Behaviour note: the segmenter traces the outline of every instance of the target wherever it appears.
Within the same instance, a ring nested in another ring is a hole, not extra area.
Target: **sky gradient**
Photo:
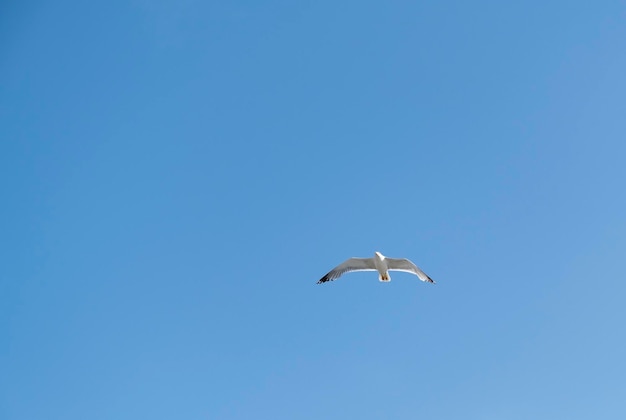
[[[3,4],[0,21],[0,419],[38,419],[458,419],[621,419],[626,416],[625,309],[626,203],[626,6],[620,1],[581,2],[409,1],[284,2],[112,1],[105,4],[42,1]],[[370,257],[376,252],[411,259],[438,283],[430,286],[405,273],[392,273],[392,282],[380,284],[375,273],[354,273],[320,286],[314,283],[330,269],[350,256]]]

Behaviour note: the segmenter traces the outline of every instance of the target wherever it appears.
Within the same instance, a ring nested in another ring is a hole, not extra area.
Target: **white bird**
[[[337,279],[345,273],[357,271],[378,271],[379,275],[380,282],[388,282],[391,280],[388,271],[401,271],[415,274],[421,281],[432,283],[436,283],[418,267],[414,263],[407,259],[398,259],[385,257],[380,252],[376,252],[373,258],[351,258],[334,268],[318,281],[317,285],[328,281],[332,281]]]

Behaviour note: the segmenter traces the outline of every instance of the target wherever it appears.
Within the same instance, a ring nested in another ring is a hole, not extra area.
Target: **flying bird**
[[[378,271],[380,282],[387,282],[391,281],[388,271],[401,271],[415,274],[420,280],[430,283],[436,283],[418,267],[414,263],[407,259],[398,259],[385,257],[380,252],[376,252],[373,258],[351,258],[334,268],[316,283],[319,284],[338,279],[345,273],[357,271]]]

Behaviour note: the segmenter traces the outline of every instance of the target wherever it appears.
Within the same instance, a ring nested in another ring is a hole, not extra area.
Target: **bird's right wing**
[[[385,258],[387,262],[389,270],[402,271],[414,274],[422,281],[432,283],[436,283],[430,277],[412,262],[410,260],[406,259]]]
[[[334,268],[318,281],[317,284],[319,284],[338,279],[342,275],[348,272],[357,271],[375,271],[376,269],[373,258],[351,258]]]

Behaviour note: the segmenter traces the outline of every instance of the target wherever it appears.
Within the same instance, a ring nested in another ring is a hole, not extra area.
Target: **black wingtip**
[[[328,273],[320,279],[317,283],[318,284],[320,284],[334,280],[335,279],[331,278],[330,273]]]

